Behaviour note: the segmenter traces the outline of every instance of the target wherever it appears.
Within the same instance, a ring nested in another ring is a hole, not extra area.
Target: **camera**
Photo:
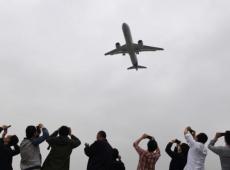
[[[87,143],[85,143],[85,147],[89,147],[89,144]]]
[[[153,138],[152,136],[147,136],[146,138],[150,140],[154,139]]]
[[[180,140],[176,139],[175,138],[175,143],[178,144],[182,143],[181,142]]]
[[[3,127],[3,130],[6,130],[12,126],[10,125]]]
[[[220,133],[221,136],[225,136],[225,133]]]
[[[195,129],[194,131],[190,126],[188,129],[188,131],[193,135],[195,135],[196,131],[195,133]]]

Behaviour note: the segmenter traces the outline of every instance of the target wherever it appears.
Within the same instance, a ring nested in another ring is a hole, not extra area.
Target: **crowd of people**
[[[13,157],[19,154],[21,158],[20,165],[21,170],[70,170],[70,157],[73,149],[74,149],[81,145],[81,141],[76,136],[72,134],[71,128],[66,126],[62,126],[55,131],[50,136],[47,129],[42,123],[37,126],[28,126],[25,131],[25,137],[19,145],[19,138],[15,135],[7,135],[9,126],[4,125],[0,127],[0,133],[2,133],[2,138],[0,138],[0,170],[13,170],[12,165]],[[205,144],[208,140],[208,136],[204,133],[197,133],[190,127],[186,127],[184,131],[184,136],[187,143],[182,143],[180,140],[176,139],[171,140],[167,145],[165,149],[166,153],[171,157],[171,161],[169,165],[169,170],[205,170],[205,159],[207,155],[207,150]],[[85,154],[88,158],[87,170],[125,170],[125,166],[121,159],[118,149],[112,147],[107,140],[106,132],[100,130],[97,134],[96,141],[92,144],[85,143],[85,147],[84,150]],[[133,146],[139,156],[139,161],[137,166],[137,170],[155,170],[155,166],[161,155],[160,149],[157,142],[154,137],[147,134],[144,134],[135,141],[134,141]],[[220,161],[222,170],[230,170],[230,130],[223,133],[216,133],[215,137],[209,142],[208,147],[209,149],[220,157]],[[48,148],[50,152],[42,164],[42,159],[39,145],[45,141],[49,144]],[[216,141],[223,136],[225,140],[225,146],[215,146]],[[145,139],[148,140],[146,149],[140,146],[140,142]],[[171,148],[175,144],[174,150]]]

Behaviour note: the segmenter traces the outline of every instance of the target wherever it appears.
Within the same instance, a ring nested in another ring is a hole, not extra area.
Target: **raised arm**
[[[223,133],[216,133],[215,137],[211,140],[208,146],[209,149],[215,153],[219,155],[222,154],[223,149],[222,148],[221,146],[215,146],[215,144],[219,138],[223,136]]]
[[[81,143],[81,142],[77,137],[72,134],[72,131],[70,127],[69,134],[71,138],[71,142],[72,148],[74,148],[78,147]]]
[[[184,133],[185,139],[189,145],[189,146],[193,146],[195,143],[195,141],[191,133],[190,134],[190,129],[192,128],[188,127],[186,129],[185,127]]]
[[[57,130],[53,132],[46,140],[47,143],[52,144],[53,139],[58,135],[58,131],[60,130]]]
[[[8,129],[7,128],[3,128],[3,132],[2,137],[3,140],[6,136],[8,132]]]
[[[47,129],[41,124],[39,124],[39,126],[42,130],[42,136],[36,138],[32,140],[32,144],[34,145],[38,145],[42,143],[44,141],[49,137],[49,133]]]
[[[80,138],[78,138],[72,134],[71,133],[72,147],[75,148],[79,146],[80,146],[81,142],[79,139]]]
[[[7,133],[8,128],[12,126],[10,125],[8,126],[4,125],[0,127],[0,134],[3,130],[4,131],[2,135],[2,139],[4,139]]]
[[[176,153],[175,152],[171,150],[171,148],[174,142],[174,140],[172,140],[172,141],[168,143],[165,149],[166,153],[172,158],[175,158],[176,157]]]
[[[133,144],[133,146],[138,153],[139,154],[143,153],[145,150],[140,147],[139,144],[143,139],[151,137],[149,136],[150,135],[144,134],[136,140]],[[153,138],[152,136],[151,138]]]
[[[92,156],[94,152],[96,152],[97,143],[99,142],[95,141],[92,145],[90,145],[87,143],[85,144],[85,148],[84,149],[85,155],[88,155],[86,156],[91,157]]]

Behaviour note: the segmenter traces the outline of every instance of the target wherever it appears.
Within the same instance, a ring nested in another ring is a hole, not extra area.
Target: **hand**
[[[5,130],[9,128],[10,127],[12,126],[10,125],[6,126],[8,125],[4,125],[1,127]]]
[[[193,137],[195,137],[196,133],[195,130],[194,130],[189,126],[185,129],[190,132]]]
[[[149,137],[149,135],[144,133],[142,136],[143,140],[144,139]]]
[[[40,123],[39,125],[38,123],[38,127],[41,129],[44,128],[44,125]]]
[[[72,135],[72,131],[70,127],[69,129],[69,135],[71,136]]]
[[[4,136],[7,134],[8,130],[9,127],[11,127],[11,125],[6,126],[8,125],[3,125],[2,127],[4,132],[3,133]]]
[[[171,140],[171,143],[175,143],[176,139],[172,139],[174,140]]]
[[[216,140],[221,137],[224,136],[224,133],[217,132],[215,136],[215,138]]]
[[[3,130],[2,138],[4,139],[6,135],[8,132],[8,126],[4,125],[2,126]]]
[[[186,129],[189,131],[192,130],[192,129],[189,125]]]
[[[6,128],[4,128],[3,131],[3,135],[6,135],[8,133],[8,129]]]

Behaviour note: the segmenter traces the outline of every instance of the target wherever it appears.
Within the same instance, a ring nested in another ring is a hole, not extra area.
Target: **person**
[[[215,137],[210,142],[208,146],[209,149],[218,155],[219,155],[220,159],[221,165],[222,170],[230,170],[230,131],[226,131],[225,133],[216,133]],[[215,146],[215,144],[219,138],[223,137],[224,135],[225,142],[225,146]]]
[[[81,142],[77,137],[73,135],[70,127],[64,126],[62,126],[57,130],[46,140],[49,145],[49,148],[51,148],[51,150],[48,155],[43,164],[42,169],[43,170],[69,170],[70,164],[70,156],[72,152],[73,149],[77,147],[81,144]]]
[[[135,149],[139,155],[139,161],[138,165],[137,170],[155,170],[155,165],[160,156],[160,150],[156,141],[152,136],[145,134],[144,134],[134,142],[133,145]],[[147,150],[144,149],[139,146],[139,143],[144,139],[149,139],[148,143],[147,144]]]
[[[15,156],[19,154],[20,153],[20,149],[18,145],[18,141],[19,141],[18,137],[15,135],[7,135],[7,130],[9,126],[5,126],[0,127],[0,134],[2,130],[4,131],[2,137],[1,139],[0,137],[0,170],[13,170],[12,163],[14,155]],[[13,149],[11,148],[12,146],[13,148]]]
[[[2,132],[3,128],[4,127],[0,126],[0,134]]]
[[[20,164],[21,170],[40,170],[41,168],[42,159],[41,156],[40,149],[39,145],[43,142],[48,138],[49,134],[48,130],[45,128],[43,124],[40,124],[36,127],[31,125],[26,127],[26,138],[24,138],[20,145],[21,155],[21,160]],[[40,136],[41,130],[42,132],[42,136]]]
[[[170,141],[167,145],[165,149],[166,153],[171,157],[171,161],[170,163],[169,170],[183,170],[187,162],[187,157],[189,149],[189,146],[185,143],[180,143],[182,142],[177,139],[173,139],[175,140]],[[177,144],[176,145],[173,152],[172,149],[173,144]]]
[[[96,140],[93,144],[90,145],[86,143],[85,146],[84,151],[85,153],[89,158],[87,166],[87,170],[110,170],[112,162],[112,148],[106,138],[106,132],[102,131],[100,131],[97,133]]]
[[[121,160],[121,155],[120,157],[118,149],[114,148],[113,147],[112,154],[112,159],[113,157],[111,168],[110,170],[125,170],[125,168],[124,164]]]
[[[205,159],[207,155],[207,149],[205,146],[206,141],[207,143],[208,138],[206,134],[204,133],[200,133],[196,135],[195,131],[190,128],[192,127],[186,127],[184,131],[184,135],[187,142],[190,148],[188,154],[186,168],[186,170],[204,170],[205,168]]]

